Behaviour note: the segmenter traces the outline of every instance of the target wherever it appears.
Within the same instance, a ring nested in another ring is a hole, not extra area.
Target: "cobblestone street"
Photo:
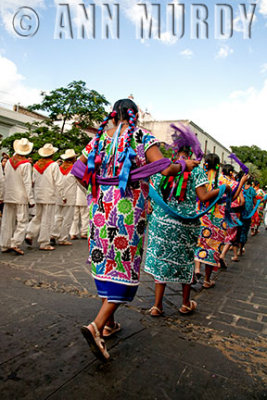
[[[25,247],[25,256],[19,257],[12,254],[1,254],[1,344],[0,353],[1,371],[0,376],[1,400],[28,399],[125,399],[239,399],[267,399],[266,385],[267,351],[267,292],[266,288],[267,254],[267,232],[262,229],[257,237],[250,238],[240,263],[229,263],[228,269],[217,272],[215,289],[192,292],[192,296],[198,303],[197,312],[190,316],[179,316],[178,307],[181,303],[181,286],[168,284],[164,303],[165,317],[153,320],[145,311],[153,304],[154,283],[151,277],[143,273],[135,301],[120,308],[116,316],[124,329],[106,343],[113,359],[104,365],[94,358],[79,331],[80,326],[90,321],[95,315],[99,305],[95,287],[85,262],[87,255],[87,242],[83,240],[74,241],[72,247],[59,247],[53,252],[43,252]]]

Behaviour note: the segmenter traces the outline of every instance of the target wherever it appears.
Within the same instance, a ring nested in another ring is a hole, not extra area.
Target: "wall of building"
[[[26,131],[27,129],[26,127],[26,123],[34,123],[37,119],[25,114],[23,114],[17,111],[15,111],[0,107],[0,135],[4,138],[9,136],[15,133],[22,133]]]
[[[20,106],[14,106],[13,110],[1,107],[0,108],[0,138],[4,138],[12,135],[15,133],[22,133],[27,131],[26,123],[31,123],[31,124],[36,122],[45,121],[47,117],[43,115],[33,112],[29,111],[25,108]],[[97,131],[97,127],[90,127],[85,131],[90,138],[94,137],[94,136]],[[65,126],[65,130],[69,130],[72,126],[72,121],[67,121]],[[54,123],[60,127],[62,126],[62,121],[57,121]]]
[[[170,128],[170,124],[177,124],[182,123],[187,126],[189,125],[191,129],[197,136],[204,154],[212,153],[216,153],[220,158],[221,164],[226,163],[230,163],[234,165],[236,171],[239,171],[239,166],[227,157],[232,152],[224,146],[209,134],[205,132],[197,125],[193,121],[187,120],[180,120],[158,121],[151,121],[143,122],[142,125],[144,128],[152,132],[155,137],[161,142],[171,144],[172,140],[171,136],[174,131]]]

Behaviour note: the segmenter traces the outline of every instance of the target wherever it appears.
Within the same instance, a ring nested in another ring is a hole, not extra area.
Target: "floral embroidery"
[[[137,285],[139,281],[140,267],[142,259],[144,234],[146,225],[145,216],[145,210],[149,189],[148,182],[142,181],[129,185],[123,198],[119,188],[115,186],[99,186],[98,190],[96,203],[92,203],[90,193],[88,193],[89,213],[90,218],[89,225],[89,261],[91,264],[93,276],[97,279],[108,281],[112,281],[132,285]],[[110,159],[108,150],[111,146],[112,139],[104,132],[100,139],[99,146],[102,163],[98,174],[102,176],[112,176],[115,168],[115,175],[120,174],[122,164],[118,161],[120,154],[124,148],[125,133],[119,138],[118,149],[118,153],[115,162],[115,167]],[[133,135],[131,142],[131,146],[137,154],[132,163],[132,170],[146,164],[145,152],[153,145],[157,143],[156,139],[147,132],[139,128],[137,128]],[[83,155],[87,157],[89,152],[93,149],[95,139],[92,139],[83,151]]]

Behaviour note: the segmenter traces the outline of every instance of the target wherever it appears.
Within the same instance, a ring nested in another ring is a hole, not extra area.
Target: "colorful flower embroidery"
[[[90,251],[89,258],[92,268],[92,273],[95,278],[108,281],[115,281],[121,283],[133,285],[138,284],[143,248],[143,243],[146,223],[145,218],[145,214],[146,200],[148,196],[149,188],[147,181],[143,181],[128,185],[125,195],[122,199],[119,187],[113,186],[99,186],[96,203],[92,202],[89,195],[89,213],[90,217],[89,228],[89,239],[88,239]],[[146,165],[145,153],[149,147],[157,143],[156,139],[148,133],[139,128],[134,133],[131,142],[131,147],[136,151],[136,156],[133,161],[132,168]],[[99,141],[100,156],[102,160],[102,164],[98,173],[102,176],[113,176],[114,166],[107,150],[111,148],[112,139],[104,132]],[[115,175],[119,175],[122,164],[118,161],[120,154],[124,149],[125,143],[124,144],[125,134],[119,138],[118,151],[115,167]],[[92,139],[83,152],[86,158],[94,145],[95,139]]]
[[[123,214],[127,214],[132,210],[132,206],[131,201],[126,199],[123,199],[119,201],[118,206],[118,210]]]
[[[114,243],[115,247],[120,250],[122,250],[126,249],[128,245],[128,241],[125,237],[119,236],[115,238]]]
[[[105,223],[105,218],[103,214],[97,213],[94,217],[94,222],[97,227],[102,227]]]

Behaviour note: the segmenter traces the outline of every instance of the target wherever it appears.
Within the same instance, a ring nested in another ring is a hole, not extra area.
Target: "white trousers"
[[[51,232],[54,220],[55,208],[55,204],[36,204],[36,208],[35,215],[29,224],[27,230],[27,234],[26,236],[32,239],[38,236],[38,241],[41,248],[50,244],[50,240]]]
[[[86,236],[87,234],[88,225],[89,217],[88,207],[86,206],[75,206],[73,220],[70,231],[70,235],[73,236],[77,236],[79,233],[79,221],[80,223],[80,233],[82,236]]]
[[[73,221],[74,209],[75,206],[59,206],[57,205],[56,207],[54,225],[52,230],[52,234],[51,236],[59,240],[60,241],[64,241],[68,239],[69,234],[72,222]]]
[[[1,233],[1,241],[0,239],[2,250],[14,247],[20,247],[25,238],[25,234],[29,218],[28,213],[28,204],[23,204],[5,203],[4,208],[2,220]]]
[[[267,230],[267,207],[266,205],[264,212],[264,225]]]

